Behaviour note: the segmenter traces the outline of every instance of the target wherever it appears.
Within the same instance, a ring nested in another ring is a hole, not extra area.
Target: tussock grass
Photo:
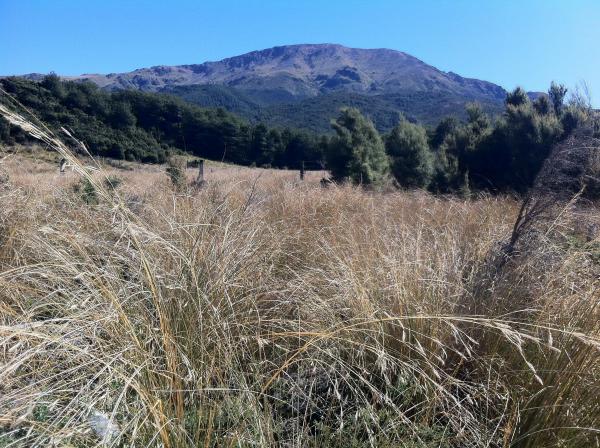
[[[208,173],[208,183],[200,190],[172,193],[166,174],[154,167],[119,173],[124,183],[114,191],[104,182],[115,170],[90,171],[49,131],[5,109],[0,112],[39,138],[75,165],[77,171],[66,175],[35,169],[30,161],[13,156],[1,161],[10,178],[0,193],[0,446],[321,446],[488,447],[599,446],[599,266],[593,243],[572,244],[579,216],[567,211],[544,232],[534,233],[508,261],[501,247],[509,238],[520,207],[509,197],[483,197],[470,201],[433,197],[424,193],[374,193],[347,186],[318,187],[318,174],[301,184],[293,173],[227,167]],[[98,204],[87,204],[72,187],[83,176],[97,191]],[[99,430],[98,419],[111,429]]]

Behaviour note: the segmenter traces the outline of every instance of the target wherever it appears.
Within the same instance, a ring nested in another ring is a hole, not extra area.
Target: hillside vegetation
[[[435,126],[445,117],[452,116],[462,120],[466,119],[465,98],[457,94],[437,91],[408,91],[388,94],[370,95],[353,92],[340,91],[292,101],[275,101],[272,94],[264,91],[243,91],[236,88],[219,85],[192,85],[188,86],[165,87],[160,92],[170,94],[202,107],[221,107],[252,122],[263,122],[272,126],[285,126],[295,128],[300,128],[319,133],[330,133],[329,120],[338,113],[341,107],[355,107],[365,115],[370,117],[379,132],[389,132],[403,115],[412,122]],[[479,98],[485,111],[492,116],[498,116],[504,108],[501,101]]]
[[[301,160],[319,160],[321,156],[320,142],[314,134],[287,129],[269,129],[262,124],[252,125],[221,109],[199,108],[172,97],[136,91],[104,92],[92,83],[63,82],[56,75],[48,75],[40,83],[17,78],[0,79],[0,87],[11,96],[0,95],[0,102],[15,108],[15,103],[12,98],[33,112],[37,117],[57,132],[64,127],[84,143],[92,154],[119,159],[157,163],[163,163],[172,155],[185,152],[198,156],[215,160],[223,160],[248,165],[252,164],[299,167]],[[29,137],[16,127],[11,127],[4,119],[0,119],[0,141],[9,144],[26,142]],[[77,143],[69,142],[73,148],[77,148]]]

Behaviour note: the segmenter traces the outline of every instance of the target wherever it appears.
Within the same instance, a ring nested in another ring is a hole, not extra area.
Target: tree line
[[[219,160],[245,165],[300,168],[302,160],[322,160],[324,140],[312,133],[286,128],[280,129],[268,128],[263,124],[252,125],[221,109],[208,109],[189,104],[180,99],[167,95],[130,91],[107,92],[100,89],[93,83],[64,81],[52,73],[38,83],[15,77],[0,80],[1,88],[32,112],[48,126],[56,130],[63,126],[84,143],[92,154],[106,157],[151,163],[164,163],[170,156],[184,152],[208,159]],[[0,118],[0,141],[9,144],[24,143],[29,137]]]
[[[567,136],[576,128],[595,118],[588,99],[577,93],[567,102],[566,98],[567,88],[553,82],[547,94],[532,101],[521,87],[507,94],[504,113],[493,121],[476,103],[467,105],[467,121],[462,123],[453,117],[444,118],[436,127],[428,129],[402,118],[389,134],[379,135],[372,123],[356,109],[344,109],[333,125],[336,135],[330,140],[325,153],[327,164],[335,180],[349,179],[355,183],[380,184],[391,178],[401,187],[426,189],[439,193],[467,193],[474,190],[525,192],[532,184],[544,161],[555,144]]]
[[[167,95],[131,91],[105,92],[92,83],[64,81],[52,73],[38,82],[13,77],[0,80],[1,87],[51,127],[64,126],[85,143],[92,154],[114,158],[162,164],[173,155],[184,152],[205,158],[247,165],[298,169],[306,161],[309,168],[324,167],[330,171],[333,179],[376,186],[391,181],[403,188],[420,188],[439,193],[464,193],[474,190],[525,192],[531,184],[553,145],[593,116],[589,103],[579,94],[566,101],[567,88],[554,82],[547,93],[532,101],[523,89],[517,88],[506,96],[504,113],[492,120],[477,103],[467,105],[467,120],[462,122],[453,117],[444,118],[437,126],[427,128],[402,118],[389,133],[380,134],[369,119],[353,108],[344,108],[332,123],[333,135],[321,135],[289,128],[270,128],[261,123],[249,124],[223,109],[204,109]],[[12,144],[26,141],[29,137],[0,118],[0,142]]]

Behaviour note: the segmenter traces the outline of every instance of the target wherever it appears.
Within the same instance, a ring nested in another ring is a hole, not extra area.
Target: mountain
[[[273,100],[278,102],[342,91],[373,95],[403,91],[441,91],[457,93],[468,96],[504,99],[505,90],[489,82],[465,78],[451,72],[445,73],[403,52],[386,49],[359,49],[329,44],[282,46],[253,52],[219,61],[193,65],[171,66],[161,66],[139,69],[129,73],[102,75],[83,75],[104,88],[113,89],[133,88],[152,91],[157,91],[167,87],[201,84],[219,84],[250,92],[274,92]]]
[[[489,82],[464,77],[451,72],[443,72],[406,53],[388,49],[360,49],[331,44],[307,44],[275,47],[213,62],[176,66],[158,66],[139,69],[128,73],[101,75],[82,75],[73,79],[87,79],[108,90],[132,89],[173,94],[202,106],[222,107],[254,121],[264,120],[274,124],[293,125],[318,130],[329,129],[329,121],[343,105],[356,105],[372,117],[379,129],[388,129],[401,113],[414,120],[432,124],[448,114],[464,116],[464,105],[471,101],[479,101],[491,114],[500,111],[507,92],[501,87]]]

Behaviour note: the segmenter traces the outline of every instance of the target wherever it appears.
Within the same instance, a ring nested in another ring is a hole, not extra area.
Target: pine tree
[[[382,139],[371,121],[366,118],[355,108],[342,109],[340,116],[331,124],[336,133],[328,146],[326,154],[326,162],[334,180],[348,180],[358,184],[381,184],[387,177],[389,170],[389,162]]]
[[[552,81],[548,94],[551,102],[552,102],[555,113],[558,117],[561,115],[563,107],[566,94],[568,90],[564,85],[555,83],[556,82]]]
[[[530,102],[529,98],[525,90],[520,87],[516,87],[513,91],[508,93],[505,100],[505,105],[520,106],[526,104]]]
[[[429,184],[433,175],[433,158],[428,145],[426,132],[423,127],[409,122],[403,118],[386,139],[385,145],[387,153],[390,157],[391,161],[391,169],[394,176],[400,185],[406,188],[426,188]]]

